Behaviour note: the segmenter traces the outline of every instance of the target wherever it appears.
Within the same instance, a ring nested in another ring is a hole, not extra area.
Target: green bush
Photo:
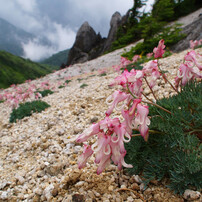
[[[169,187],[176,192],[182,194],[187,189],[201,189],[202,185],[202,158],[201,151],[202,147],[201,145],[202,123],[202,107],[201,103],[202,89],[202,83],[191,83],[185,86],[179,94],[169,98],[165,98],[157,101],[158,104],[172,112],[172,115],[160,109],[150,105],[149,115],[151,116],[150,133],[148,142],[145,142],[143,138],[139,136],[133,137],[131,141],[125,145],[127,150],[126,161],[128,163],[133,164],[133,168],[127,170],[132,174],[142,174],[145,184],[149,183],[151,180],[155,179],[160,180],[165,177],[169,178]]]
[[[40,112],[44,110],[49,107],[50,107],[50,105],[43,101],[39,100],[36,101],[28,102],[20,104],[18,108],[17,109],[13,109],[11,114],[10,117],[10,123],[16,122],[17,118],[19,120],[24,118],[25,117],[30,116],[33,114],[31,113]]]
[[[85,84],[85,83],[81,85],[80,88],[84,88],[89,85],[87,84]]]
[[[65,83],[67,84],[72,81],[70,80],[66,80]]]
[[[37,92],[41,94],[42,97],[44,97],[50,94],[53,94],[54,92],[50,90],[46,89],[48,90],[38,91]]]
[[[137,54],[145,55],[146,54],[152,52],[154,47],[157,47],[158,43],[161,39],[164,39],[167,49],[168,48],[175,44],[186,36],[185,34],[180,33],[181,29],[179,24],[175,24],[175,25],[167,27],[164,27],[159,33],[154,35],[153,37],[149,37],[145,38],[144,42],[142,42],[138,43],[135,47],[132,47],[130,51],[122,55],[124,56],[128,55],[131,56]],[[149,29],[148,31],[147,29],[148,33],[146,31],[145,34],[148,35],[146,34],[151,35],[151,33],[149,34]]]

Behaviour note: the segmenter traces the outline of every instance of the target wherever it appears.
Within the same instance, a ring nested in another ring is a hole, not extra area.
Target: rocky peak
[[[71,65],[77,63],[82,63],[88,60],[93,59],[92,57],[97,57],[97,53],[93,52],[93,56],[92,55],[90,52],[99,44],[101,43],[102,39],[101,35],[98,33],[97,35],[96,33],[92,27],[90,26],[88,22],[84,22],[79,29],[77,33],[75,42],[73,46],[70,50],[68,57],[67,65]]]
[[[76,40],[74,46],[76,46],[76,47],[81,49],[82,51],[86,52],[90,51],[92,47],[95,43],[97,39],[97,37],[96,33],[92,27],[90,26],[88,22],[84,22],[79,29],[76,36]]]
[[[99,56],[110,49],[112,44],[112,42],[116,40],[116,34],[119,27],[122,23],[126,21],[127,16],[122,17],[120,13],[119,12],[115,12],[112,16],[110,23],[110,28],[107,39],[101,37],[100,33],[97,34],[89,24],[88,22],[84,22],[79,29],[76,36],[76,40],[74,44],[69,53],[68,58],[67,65],[69,65],[77,63],[82,63],[95,58]]]
[[[105,41],[104,51],[109,50],[113,41],[116,39],[116,34],[118,29],[121,24],[122,20],[122,17],[120,13],[119,12],[115,12],[112,16],[110,23],[110,28],[106,42]]]

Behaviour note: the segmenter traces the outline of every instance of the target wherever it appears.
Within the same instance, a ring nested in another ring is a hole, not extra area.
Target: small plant
[[[125,144],[127,152],[126,158],[126,162],[132,164],[134,168],[128,169],[130,174],[138,174],[142,173],[145,185],[146,185],[152,180],[156,179],[160,181],[164,177],[169,178],[170,182],[169,187],[177,192],[182,194],[185,190],[194,187],[198,189],[202,188],[201,173],[201,164],[202,158],[201,153],[202,145],[200,144],[202,131],[202,127],[201,123],[202,119],[202,107],[201,103],[202,91],[202,83],[195,83],[191,82],[182,88],[182,91],[177,95],[159,100],[156,103],[170,111],[170,114],[154,106],[149,105],[149,116],[151,117],[150,132],[150,139],[146,142],[140,137],[136,137],[127,144]],[[133,135],[137,136],[137,131],[133,130]]]
[[[85,84],[85,83],[81,85],[80,88],[84,88],[89,85],[87,84]]]
[[[16,122],[16,120],[19,120],[24,118],[25,117],[30,116],[33,114],[31,113],[40,112],[44,110],[49,107],[51,106],[45,102],[40,100],[35,100],[37,101],[28,102],[19,104],[19,107],[17,108],[12,110],[12,112],[10,116],[10,123]]]
[[[60,85],[58,88],[60,89],[65,87],[66,86]]]
[[[71,82],[71,80],[66,80],[65,83],[67,84]]]
[[[50,94],[53,94],[54,92],[50,90],[46,89],[48,90],[38,91],[37,92],[41,94],[42,97],[44,97]]]
[[[102,77],[100,76],[106,76],[108,74],[104,73],[102,73],[98,76]]]
[[[82,78],[79,78],[77,79],[79,82],[85,79]]]
[[[155,59],[148,62],[141,70],[133,69],[129,72],[126,68],[119,77],[118,75],[110,86],[114,86],[119,85],[120,88],[108,97],[106,101],[109,107],[105,113],[106,117],[102,120],[86,129],[83,133],[78,135],[76,139],[77,144],[85,142],[83,152],[78,158],[78,168],[83,168],[91,155],[95,154],[95,163],[98,164],[97,174],[100,174],[111,161],[117,166],[120,171],[123,167],[131,169],[130,173],[142,173],[145,185],[154,179],[160,180],[164,177],[168,177],[170,181],[170,188],[180,193],[189,188],[199,189],[202,187],[201,174],[201,165],[202,159],[201,155],[202,111],[201,100],[202,92],[201,75],[202,66],[200,62],[201,55],[198,54],[193,50],[187,53],[184,58],[184,62],[180,65],[177,76],[175,79],[175,84],[171,83],[166,75],[167,71],[163,71],[159,64],[158,58],[161,58],[166,51],[163,38],[153,50],[153,56]],[[153,89],[157,84],[157,79],[162,79],[162,82],[168,83],[175,93],[174,97],[166,98],[160,100]],[[122,57],[120,68],[126,66],[132,62]],[[96,135],[97,137],[94,144],[86,144],[87,140]],[[122,118],[111,116],[114,110],[120,111]],[[148,87],[153,98],[148,97],[145,91],[144,84]],[[136,54],[132,59],[135,63],[140,57]],[[150,53],[147,57],[152,57]]]

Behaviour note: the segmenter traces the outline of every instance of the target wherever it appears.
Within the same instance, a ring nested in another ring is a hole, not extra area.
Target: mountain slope
[[[0,51],[0,88],[4,88],[8,87],[12,84],[22,83],[26,80],[30,79],[34,79],[45,75],[52,72],[55,68],[47,65],[44,65],[33,62],[27,59],[24,59],[20,57],[16,56],[4,51]]]
[[[16,55],[21,56],[23,55],[23,50],[22,43],[25,43],[29,41],[30,40],[34,39],[34,35],[31,34],[11,24],[5,20],[1,18],[0,19],[0,50],[4,50],[11,53]]]
[[[66,63],[68,58],[68,54],[70,49],[65,49],[67,50],[64,50],[52,55],[52,56],[40,62],[40,63],[45,64],[57,66],[61,66],[61,65]]]

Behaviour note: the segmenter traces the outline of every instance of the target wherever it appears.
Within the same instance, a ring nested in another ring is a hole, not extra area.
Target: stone
[[[133,183],[131,186],[132,189],[135,190],[140,190],[140,188],[138,184],[137,183]]]
[[[85,200],[84,196],[80,194],[75,194],[73,195],[72,196],[72,202],[84,202]]]
[[[189,201],[196,200],[200,198],[201,194],[200,192],[187,189],[187,191],[186,189],[183,195],[183,198]]]
[[[94,117],[90,119],[90,123],[96,123],[98,121],[98,117]]]
[[[202,16],[199,16],[195,21],[184,27],[182,31],[180,31],[184,34],[186,34],[186,37],[178,42],[178,43],[171,47],[171,51],[175,52],[179,52],[189,48],[190,46],[189,42],[191,41],[189,40],[200,40],[201,38],[202,22]]]
[[[8,192],[4,191],[1,193],[0,199],[1,198],[3,200],[7,200],[8,198]]]

